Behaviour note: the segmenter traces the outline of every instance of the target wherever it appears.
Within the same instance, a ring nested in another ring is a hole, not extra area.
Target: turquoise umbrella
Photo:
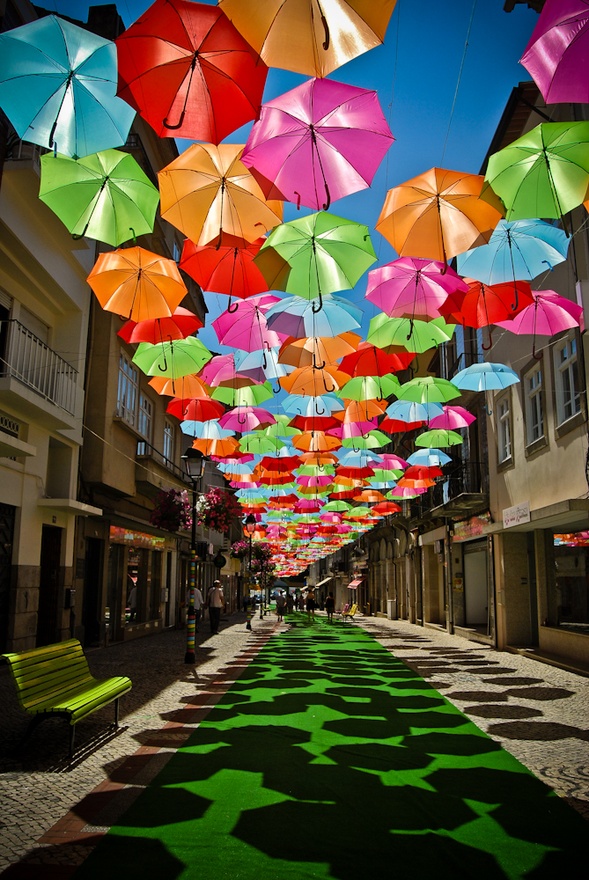
[[[135,112],[128,104],[116,95],[118,78],[116,48],[114,43],[58,17],[51,15],[0,34],[0,104],[21,139],[72,157],[81,157],[125,143]]]

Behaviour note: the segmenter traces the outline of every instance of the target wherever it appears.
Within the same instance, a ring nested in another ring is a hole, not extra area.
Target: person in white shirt
[[[193,606],[195,615],[195,629],[198,633],[198,628],[202,612],[202,607],[204,603],[204,599],[201,590],[197,587],[193,587],[192,591],[189,587],[187,594],[187,600],[186,605],[189,610],[191,606],[191,592],[193,596],[194,602]]]
[[[220,580],[215,580],[212,587],[209,590],[207,600],[209,615],[211,634],[218,634],[221,611],[225,604],[225,599]]]

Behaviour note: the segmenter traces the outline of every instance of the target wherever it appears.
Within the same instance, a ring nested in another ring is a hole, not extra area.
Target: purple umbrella
[[[368,282],[365,297],[390,317],[435,318],[440,316],[439,308],[451,293],[458,291],[467,292],[468,286],[449,265],[439,261],[410,257],[404,257],[368,272]]]
[[[589,0],[546,0],[545,4],[520,62],[531,75],[547,103],[589,103],[589,79],[587,75],[587,66],[589,58]]]
[[[274,424],[276,421],[275,417],[268,411],[260,407],[248,406],[239,406],[230,410],[221,417],[219,424],[223,429],[228,429],[242,433],[246,433],[254,430],[262,425]]]
[[[294,89],[264,104],[244,148],[242,160],[258,180],[267,197],[283,199],[315,209],[327,210],[332,201],[369,187],[379,165],[394,139],[379,104],[376,92],[326,79],[311,79]]]

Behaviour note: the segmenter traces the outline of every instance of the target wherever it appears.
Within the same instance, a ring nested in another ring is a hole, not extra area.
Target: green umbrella
[[[273,391],[269,382],[257,385],[246,386],[239,388],[220,386],[214,389],[211,395],[213,399],[220,401],[231,407],[256,406],[265,401],[273,397]]]
[[[342,446],[347,448],[364,449],[372,449],[379,448],[391,442],[390,437],[379,430],[368,431],[368,434],[342,439]]]
[[[341,388],[336,393],[341,399],[345,399],[357,401],[376,400],[382,400],[398,393],[400,386],[399,380],[393,374],[387,374],[381,377],[365,376],[360,376],[352,378]]]
[[[139,343],[132,361],[148,376],[164,376],[172,379],[176,379],[199,372],[202,368],[212,357],[212,354],[197,337],[187,337],[189,338],[154,344],[148,343]]]
[[[451,382],[442,378],[433,376],[420,376],[412,379],[400,386],[397,392],[398,399],[405,400],[421,404],[440,403],[444,403],[461,396],[461,392],[459,388]],[[434,442],[431,446],[437,446]]]
[[[324,212],[317,212],[280,225],[273,229],[260,251],[260,268],[271,288],[276,287],[310,300],[318,298],[320,311],[322,294],[353,288],[361,276],[377,260],[370,238],[367,226]],[[266,268],[266,259],[270,248],[288,264],[289,270],[280,272],[280,277],[272,277]]]
[[[335,501],[331,501],[324,505],[321,512],[348,512],[352,508],[351,504],[342,500],[337,500]]]
[[[437,447],[442,448],[462,444],[465,440],[458,432],[447,429],[433,429],[418,435],[415,439],[415,445],[421,447]]]
[[[259,454],[271,453],[283,448],[286,444],[280,439],[266,436],[259,432],[244,434],[239,441],[240,450],[244,451]]]
[[[492,191],[501,198],[506,208],[506,220],[513,220],[527,218],[559,218],[583,202],[589,183],[589,121],[541,123],[518,139],[489,158],[485,181]]]
[[[47,153],[41,157],[41,180],[39,196],[54,212],[75,237],[87,236],[115,247],[139,235],[152,232],[159,194],[133,157],[126,152],[110,149],[75,160],[59,154]]]
[[[420,353],[448,341],[454,333],[455,325],[446,323],[443,318],[437,318],[431,321],[427,322],[409,318],[391,318],[382,312],[371,319],[367,337],[367,341],[379,348],[385,348],[395,345],[403,346],[407,351]]]

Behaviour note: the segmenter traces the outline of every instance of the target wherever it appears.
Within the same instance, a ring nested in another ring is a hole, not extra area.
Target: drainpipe
[[[449,634],[454,634],[454,614],[453,591],[453,576],[452,553],[452,542],[453,532],[451,526],[447,526],[445,546],[445,565],[446,595],[447,599],[446,610],[446,629]]]

